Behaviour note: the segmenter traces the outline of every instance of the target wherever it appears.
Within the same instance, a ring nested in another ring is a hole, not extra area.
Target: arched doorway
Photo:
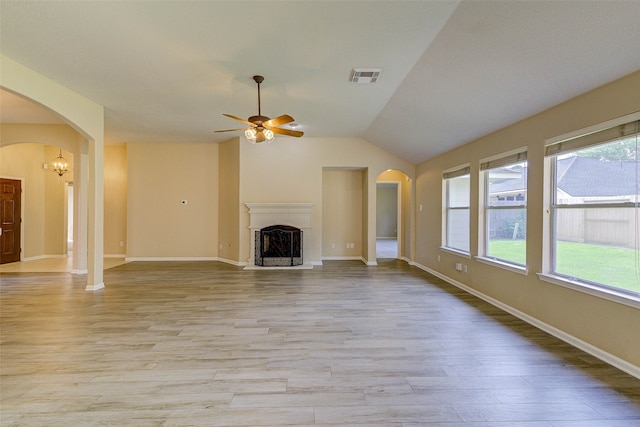
[[[103,288],[103,182],[104,118],[104,108],[84,97],[16,62],[5,56],[0,56],[0,65],[3,71],[0,75],[0,88],[29,100],[55,113],[79,134],[82,138],[76,157],[76,171],[80,176],[75,182],[75,187],[81,188],[77,193],[77,203],[79,210],[76,221],[79,232],[77,244],[87,248],[77,254],[79,265],[86,266],[87,278],[86,290],[93,291]]]
[[[408,233],[410,222],[409,218],[411,193],[411,179],[402,171],[389,169],[380,174],[376,181],[376,258],[395,258],[408,260],[410,255]]]

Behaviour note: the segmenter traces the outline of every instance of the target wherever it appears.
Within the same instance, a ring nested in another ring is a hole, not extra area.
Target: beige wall
[[[45,246],[44,251],[46,255],[53,255],[66,256],[68,247],[67,242],[67,189],[65,182],[73,182],[73,173],[64,174],[62,177],[50,171],[41,169],[45,187],[44,209],[45,211],[44,218],[45,222],[44,229],[44,240]],[[57,157],[60,152],[58,148],[44,145],[44,157],[46,162],[50,165],[53,159]],[[69,153],[63,151],[62,153],[73,169],[73,156]]]
[[[376,232],[376,238],[383,238],[396,239],[398,232],[397,226],[398,222],[398,194],[402,192],[398,184],[378,183],[376,195],[377,199]]]
[[[126,254],[127,218],[127,152],[125,144],[114,144],[110,145],[105,145],[104,152],[104,227],[104,252],[106,256],[115,255],[123,256]]]
[[[542,271],[544,201],[544,147],[545,139],[602,122],[640,110],[640,71],[623,78],[419,165],[417,169],[416,192],[416,205],[424,205],[423,211],[416,210],[416,262],[517,310],[624,360],[636,366],[640,366],[640,341],[637,336],[640,323],[640,310],[539,280],[537,273]],[[471,256],[478,254],[478,229],[479,162],[483,158],[523,146],[528,146],[529,173],[528,182],[527,255],[528,275],[523,275],[441,250],[442,198],[442,171],[459,164],[471,163]],[[457,262],[468,264],[468,273],[455,272],[453,265]]]
[[[218,238],[219,242],[218,251],[218,255],[220,259],[236,264],[239,263],[239,225],[241,208],[239,198],[240,162],[240,138],[235,138],[219,145],[219,180],[220,186],[219,190],[218,213],[219,217],[218,230]]]
[[[205,143],[128,143],[127,148],[127,258],[177,258],[208,259],[218,257],[218,145]],[[181,200],[188,200],[186,205],[181,204]]]
[[[355,138],[276,138],[273,143],[252,145],[241,138],[240,149],[240,261],[245,262],[249,256],[249,250],[248,209],[243,204],[249,202],[310,202],[314,204],[312,211],[311,252],[304,257],[311,256],[310,261],[320,264],[323,253],[323,168],[335,169],[342,168],[363,170],[364,187],[363,196],[364,213],[362,223],[364,230],[361,237],[362,249],[360,253],[365,260],[375,261],[375,199],[376,177],[383,171],[390,168],[404,171],[412,177],[415,169],[413,165],[361,139]],[[373,244],[369,247],[369,240]]]
[[[362,252],[362,233],[363,213],[362,209],[363,177],[363,170],[346,170],[324,169],[322,185],[322,223],[323,227],[322,236],[322,258],[327,259],[360,259]],[[348,243],[354,243],[354,248],[347,248]]]

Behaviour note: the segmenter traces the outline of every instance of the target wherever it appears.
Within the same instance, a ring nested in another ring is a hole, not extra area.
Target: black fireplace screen
[[[281,225],[276,225],[264,228],[256,232],[255,255],[255,264],[261,266],[294,266],[303,264],[302,255],[302,230],[291,226]]]

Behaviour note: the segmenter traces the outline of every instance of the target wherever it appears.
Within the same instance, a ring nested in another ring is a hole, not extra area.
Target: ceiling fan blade
[[[275,128],[271,128],[271,129],[274,133],[279,134],[296,137],[302,137],[304,133],[300,131],[291,130],[287,129]]]
[[[235,129],[219,130],[213,131],[216,132],[224,132],[239,131],[249,129],[251,128],[237,128]]]
[[[256,124],[253,123],[235,116],[228,114],[222,114],[225,116],[241,122],[253,127],[256,127]]]
[[[268,127],[274,127],[289,123],[294,121],[294,118],[288,115],[282,115],[280,116],[269,120],[263,123],[263,126]]]

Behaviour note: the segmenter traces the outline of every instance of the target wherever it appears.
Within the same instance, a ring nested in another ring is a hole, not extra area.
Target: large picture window
[[[443,178],[445,197],[445,204],[444,224],[445,236],[444,247],[458,251],[469,253],[470,201],[470,170],[468,166],[451,171],[445,172]]]
[[[550,241],[551,245],[550,273],[563,277],[571,281],[640,297],[640,217],[638,205],[640,197],[640,165],[639,161],[640,131],[640,115],[635,120],[580,135],[546,146],[546,154],[551,160],[551,180]]]
[[[483,253],[484,257],[520,266],[526,266],[526,227],[527,179],[527,156],[526,151],[481,163],[481,169],[484,180],[484,224],[485,234]]]

